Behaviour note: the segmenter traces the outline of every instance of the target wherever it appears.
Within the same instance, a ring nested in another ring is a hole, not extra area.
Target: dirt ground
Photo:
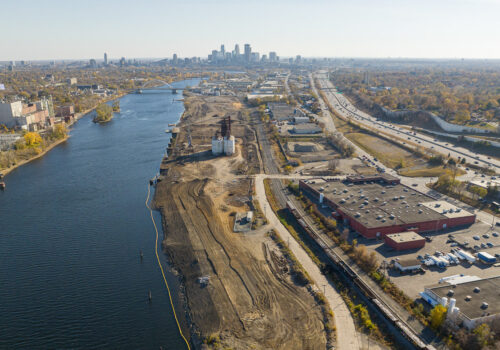
[[[253,181],[245,175],[259,172],[259,162],[255,136],[247,121],[245,112],[234,97],[208,97],[195,95],[186,97],[187,110],[180,126],[181,131],[171,149],[171,155],[162,162],[160,182],[156,186],[155,204],[162,214],[164,233],[163,247],[173,265],[181,273],[188,320],[191,324],[191,338],[196,348],[204,347],[242,349],[326,349],[326,337],[321,310],[308,290],[303,286],[295,284],[283,262],[280,251],[268,236],[266,227],[243,234],[233,232],[234,213],[250,210]],[[237,138],[237,153],[230,157],[213,157],[210,151],[210,140],[222,117],[230,114],[233,120],[232,133]],[[187,129],[191,132],[192,148],[187,144]],[[209,283],[204,285],[199,282],[199,277],[209,277]]]

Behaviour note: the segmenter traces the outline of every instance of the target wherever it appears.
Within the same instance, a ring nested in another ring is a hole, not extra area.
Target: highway
[[[441,152],[446,154],[450,153],[454,157],[463,156],[460,148],[448,148],[447,143],[435,142],[427,136],[419,134],[415,135],[411,132],[399,126],[397,128],[390,123],[381,122],[363,112],[358,110],[342,95],[337,92],[325,74],[320,72],[316,76],[320,87],[328,99],[331,106],[335,108],[335,111],[346,118],[350,118],[366,127],[373,129],[377,127],[382,128],[384,132],[400,138],[404,135],[408,135],[414,142],[420,138],[422,140],[418,145],[431,151]],[[495,230],[495,223],[500,221],[492,215],[430,189],[425,185],[431,182],[435,182],[438,178],[430,177],[405,177],[400,175],[393,169],[385,166],[355,144],[350,142],[355,148],[358,155],[364,162],[371,166],[377,166],[387,173],[401,179],[401,183],[414,188],[437,199],[445,200],[463,209],[476,214],[477,219],[488,225],[491,225],[491,230]],[[332,133],[336,131],[335,126],[332,127],[333,121],[331,114],[318,93],[323,112],[321,117],[325,124],[325,128]],[[489,179],[488,175],[484,177],[473,170],[469,170],[465,175],[458,177],[459,180],[464,181],[475,179]],[[483,165],[493,164],[489,168],[496,169],[499,173],[498,160],[482,160]],[[436,145],[442,143],[444,146],[440,148]],[[327,123],[325,119],[329,119],[332,121]],[[311,75],[310,77],[313,86],[314,85]],[[425,139],[430,139],[430,141],[423,141]],[[313,88],[316,94],[316,87]],[[488,158],[483,155],[482,158]]]
[[[427,149],[447,156],[448,154],[457,159],[465,156],[467,163],[489,168],[500,174],[500,161],[484,155],[480,155],[461,147],[457,147],[449,143],[440,141],[424,134],[407,130],[399,125],[378,120],[366,113],[357,109],[343,94],[339,93],[330,81],[329,81],[325,72],[319,72],[316,76],[322,89],[327,97],[330,103],[341,116],[345,118],[349,118],[371,129],[378,129],[397,138],[405,139],[412,143]]]

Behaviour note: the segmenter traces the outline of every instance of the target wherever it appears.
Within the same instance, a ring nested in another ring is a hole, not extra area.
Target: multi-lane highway
[[[449,152],[452,157],[466,157],[468,163],[473,163],[472,152],[455,147],[442,142],[436,141],[426,135],[416,134],[406,129],[387,123],[379,121],[365,113],[358,110],[341,94],[336,90],[328,79],[325,73],[321,72],[314,75],[318,79],[319,87],[324,91],[330,105],[334,108],[336,112],[347,118],[351,118],[363,125],[372,129],[383,129],[384,133],[395,136],[395,141],[404,137],[411,138],[413,143],[417,143],[419,146],[447,155]],[[375,166],[392,175],[400,178],[402,183],[408,186],[411,186],[422,192],[437,198],[448,201],[468,211],[475,213],[480,221],[489,225],[494,229],[496,222],[500,222],[500,219],[496,218],[492,215],[483,211],[478,210],[454,199],[441,194],[427,187],[426,184],[430,182],[435,182],[437,178],[421,177],[414,178],[401,176],[393,169],[387,167],[377,161],[369,154],[355,144],[351,143],[355,147],[357,155],[370,166]],[[335,128],[332,117],[328,111],[321,97],[320,101],[323,111],[320,117],[325,124],[325,128],[329,131],[334,132]],[[488,166],[495,171],[500,172],[500,165],[498,161],[484,156],[475,159],[482,166]],[[477,174],[474,170],[470,170],[464,175],[458,178],[462,181],[474,179],[483,178],[481,174]],[[313,90],[319,97],[314,86],[313,77],[310,77]]]
[[[449,143],[440,141],[422,133],[411,131],[398,125],[378,120],[366,113],[357,109],[345,96],[338,92],[331,82],[329,81],[325,72],[319,72],[316,76],[321,87],[328,99],[330,103],[342,117],[348,118],[373,130],[379,130],[385,134],[394,136],[395,140],[399,139],[403,139],[410,144],[417,145],[425,149],[445,155],[449,154],[453,157],[458,159],[465,157],[467,163],[474,164],[478,166],[490,168],[500,174],[500,161],[487,156],[478,154],[461,147],[457,147]]]

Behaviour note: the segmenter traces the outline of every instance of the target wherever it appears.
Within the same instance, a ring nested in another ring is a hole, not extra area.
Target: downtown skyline
[[[160,58],[169,57],[176,53],[181,57],[203,57],[215,46],[225,43],[229,46],[239,43],[251,42],[262,52],[277,51],[283,57],[360,57],[383,58],[391,57],[426,58],[500,58],[500,48],[493,44],[500,35],[500,30],[496,24],[496,14],[500,12],[500,2],[491,0],[450,0],[413,2],[408,0],[371,2],[364,0],[358,0],[347,3],[338,1],[285,2],[278,0],[267,3],[260,1],[255,2],[203,1],[193,0],[179,3],[150,0],[140,6],[130,1],[98,3],[92,0],[88,4],[68,3],[58,0],[48,0],[48,5],[29,0],[1,5],[3,9],[0,19],[6,28],[17,28],[0,39],[0,61],[32,60],[85,59],[100,57],[107,51],[110,57]],[[25,13],[23,26],[16,25],[14,17],[8,14],[17,12]],[[51,24],[41,27],[36,25],[40,17]]]

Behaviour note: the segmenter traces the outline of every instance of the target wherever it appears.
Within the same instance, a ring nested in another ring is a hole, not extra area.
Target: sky
[[[230,52],[238,42],[242,51],[244,43],[250,43],[253,50],[262,54],[275,50],[280,57],[300,55],[304,57],[451,58],[500,58],[500,0],[245,0],[43,0],[0,0],[0,60],[79,59],[102,58],[104,51],[111,58],[165,58],[177,53],[179,57],[206,56],[223,43]]]

